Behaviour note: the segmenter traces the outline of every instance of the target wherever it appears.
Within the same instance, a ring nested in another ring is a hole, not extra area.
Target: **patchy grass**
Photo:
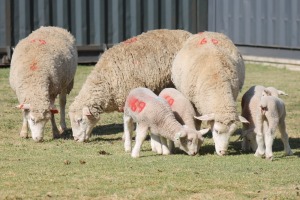
[[[99,123],[93,131],[91,142],[82,144],[73,142],[70,130],[65,139],[51,140],[50,122],[46,125],[45,142],[37,144],[30,139],[22,139],[18,136],[21,126],[21,112],[13,107],[18,104],[15,94],[10,88],[8,83],[9,69],[0,69],[0,118],[0,199],[296,199],[300,198],[299,158],[300,152],[299,126],[300,116],[300,89],[299,85],[300,73],[276,68],[258,65],[246,65],[246,81],[242,92],[237,99],[240,105],[241,96],[250,86],[259,84],[269,86],[273,86],[285,91],[289,96],[283,97],[287,107],[287,129],[290,136],[290,142],[295,155],[288,157],[283,156],[283,146],[280,140],[276,139],[274,144],[275,158],[272,163],[255,157],[251,154],[240,154],[240,142],[237,135],[232,137],[229,149],[230,155],[225,157],[220,157],[214,154],[214,148],[211,136],[207,136],[199,156],[191,157],[180,153],[168,156],[160,156],[151,152],[149,140],[143,146],[142,157],[138,159],[133,159],[123,150],[122,133],[122,114],[118,113],[103,114]],[[73,100],[93,67],[87,66],[79,66],[76,76],[74,89],[68,97],[68,106]]]

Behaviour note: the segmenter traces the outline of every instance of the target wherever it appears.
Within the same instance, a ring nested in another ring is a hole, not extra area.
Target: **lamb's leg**
[[[55,118],[53,113],[51,113],[51,120],[50,118],[52,127],[53,138],[55,139],[60,138],[60,133],[56,125]]]
[[[155,134],[151,133],[151,147],[152,151],[157,153],[158,154],[162,154],[162,148],[161,143],[160,136],[159,136]]]
[[[26,116],[25,111],[22,111],[23,117],[22,127],[20,133],[20,137],[24,138],[28,138],[28,124]]]
[[[125,152],[131,152],[131,145],[132,135],[134,127],[133,120],[131,117],[124,114],[123,118],[124,122],[124,132],[123,136],[124,140],[124,144]]]
[[[272,150],[273,142],[275,137],[276,125],[274,129],[273,125],[275,124],[269,124],[269,128],[267,132],[266,130],[265,137],[265,146],[266,148],[265,153],[266,159],[271,160],[273,159],[273,155]]]
[[[64,90],[59,96],[60,113],[60,129],[59,129],[61,133],[65,131],[67,128],[65,120],[65,114],[66,98],[66,93]]]
[[[168,140],[168,148],[171,154],[175,152],[175,146],[174,141],[170,140]]]
[[[165,155],[169,155],[170,153],[169,148],[168,150],[168,146],[167,139],[163,137],[160,137],[162,148],[162,154]]]
[[[290,147],[289,142],[288,133],[287,135],[286,129],[285,120],[281,120],[279,123],[279,130],[281,134],[281,139],[284,145],[285,156],[286,155],[293,155],[293,153]]]
[[[147,135],[148,126],[143,124],[138,123],[137,126],[136,130],[135,145],[132,151],[131,157],[136,158],[140,156],[139,154],[140,152],[141,147]]]
[[[258,117],[258,120],[256,122],[256,137],[257,147],[256,151],[254,155],[258,157],[262,157],[265,153],[264,134],[263,136],[263,119],[260,117]]]

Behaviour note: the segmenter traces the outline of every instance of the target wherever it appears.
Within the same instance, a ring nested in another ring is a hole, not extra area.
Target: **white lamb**
[[[69,114],[71,122],[74,139],[80,142],[86,141],[90,138],[91,132],[93,128],[99,120],[101,113],[117,111],[122,111],[125,103],[126,98],[130,90],[137,87],[147,87],[157,94],[163,89],[167,87],[171,87],[173,84],[171,80],[171,68],[172,62],[176,54],[182,46],[182,45],[191,34],[182,30],[152,30],[137,36],[118,44],[106,51],[100,58],[94,69],[88,77],[82,88],[72,104],[70,105]]]
[[[192,36],[184,43],[183,48],[179,51],[174,60],[172,67],[172,79],[177,89],[185,95],[195,106],[197,110],[202,116],[196,118],[200,120],[208,121],[211,126],[216,151],[218,155],[226,155],[230,137],[237,128],[236,121],[240,121],[244,123],[249,123],[246,119],[238,115],[236,105],[237,96],[243,85],[245,76],[245,70],[242,57],[238,50],[229,38],[220,33],[206,32]]]
[[[166,100],[170,106],[174,114],[176,119],[180,124],[188,126],[188,127],[196,130],[196,128],[198,120],[196,121],[194,117],[196,114],[195,110],[193,106],[189,100],[180,92],[177,90],[173,88],[164,88],[158,96]],[[162,153],[164,154],[162,151],[162,147],[160,141],[160,136],[157,136],[153,134],[151,134],[151,143],[152,151],[156,152],[160,154]],[[174,144],[170,139],[168,142],[170,152],[174,152]],[[208,132],[209,129],[202,129],[204,130],[200,130],[201,134],[203,135]]]
[[[288,155],[293,155],[288,140],[288,135],[286,131],[285,122],[286,113],[285,106],[284,102],[278,97],[279,94],[283,95],[287,95],[282,91],[275,89],[277,88],[271,87],[266,88],[263,86],[253,86],[243,95],[242,102],[242,115],[251,122],[249,125],[243,127],[243,134],[244,136],[242,146],[242,150],[249,150],[249,144],[252,149],[255,153],[256,156],[261,156],[265,155],[267,159],[273,159],[272,148],[273,141],[275,137],[275,131],[278,125],[284,146],[285,154]]]
[[[125,140],[124,145],[126,153],[131,151],[131,141],[133,129],[133,123],[137,122],[135,142],[136,142],[131,154],[131,156],[135,158],[140,156],[140,150],[143,142],[147,135],[148,129],[150,129],[151,133],[161,136],[161,141],[164,154],[169,154],[166,138],[167,139],[174,141],[175,145],[190,155],[196,155],[202,143],[203,138],[201,133],[186,126],[182,126],[176,119],[170,107],[166,101],[156,95],[150,90],[146,88],[136,88],[131,90],[126,100],[124,110],[124,134]]]
[[[64,29],[56,27],[41,27],[19,42],[15,48],[12,58],[10,70],[10,85],[16,94],[20,104],[18,107],[23,110],[23,123],[20,136],[26,138],[28,137],[28,123],[31,130],[31,134],[34,141],[43,141],[43,136],[44,126],[49,119],[51,120],[53,136],[55,138],[60,137],[60,132],[57,127],[54,118],[54,113],[58,112],[54,105],[55,99],[59,93],[60,111],[60,127],[61,131],[66,130],[65,114],[66,95],[72,90],[74,77],[77,66],[77,51],[74,37],[69,32]]]

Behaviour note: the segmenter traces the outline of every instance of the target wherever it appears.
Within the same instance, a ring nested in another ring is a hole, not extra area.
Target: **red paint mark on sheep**
[[[137,100],[139,99],[133,98],[129,100],[129,107],[130,107],[132,111],[140,113],[145,107],[146,105],[146,103],[142,101]]]
[[[213,44],[218,44],[218,40],[214,39],[211,40]]]
[[[207,42],[206,38],[204,38],[198,43],[201,45],[208,43]]]
[[[30,66],[30,70],[34,71],[38,69],[38,67],[36,62],[33,62]]]
[[[170,96],[166,96],[163,98],[165,98],[170,106],[172,106],[174,102],[174,99]]]
[[[130,44],[137,41],[137,39],[138,38],[134,37],[129,39],[123,42],[126,44]]]
[[[204,33],[202,32],[197,33],[200,35]]]
[[[37,39],[33,39],[29,42],[34,43],[37,41],[41,44],[43,45],[46,44],[46,41],[41,39],[35,40]]]
[[[40,40],[42,39],[39,40],[40,44],[46,44],[46,41],[44,40]]]

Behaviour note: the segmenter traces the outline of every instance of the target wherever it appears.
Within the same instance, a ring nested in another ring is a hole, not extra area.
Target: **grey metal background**
[[[9,61],[11,52],[9,49],[17,44],[19,40],[25,37],[40,26],[57,26],[67,28],[75,37],[77,42],[79,54],[79,62],[94,62],[98,60],[98,55],[107,48],[126,39],[139,34],[148,30],[164,28],[171,29],[184,29],[193,33],[205,30],[207,30],[207,24],[208,0],[0,0],[0,59],[2,54],[2,64]],[[9,56],[3,58],[6,54]]]
[[[294,0],[0,0],[0,65],[8,64],[12,53],[11,48],[15,46],[19,40],[25,37],[40,26],[58,26],[68,29],[76,37],[79,55],[79,62],[96,62],[99,56],[104,50],[121,41],[149,30],[162,28],[173,29],[183,29],[195,33],[206,30],[222,32],[229,36],[239,47],[244,54],[254,54],[277,57],[295,58],[300,59],[300,0]]]
[[[229,36],[237,45],[245,45],[263,47],[295,49],[300,49],[300,0],[209,0],[209,16],[208,29],[212,31],[222,32]]]

